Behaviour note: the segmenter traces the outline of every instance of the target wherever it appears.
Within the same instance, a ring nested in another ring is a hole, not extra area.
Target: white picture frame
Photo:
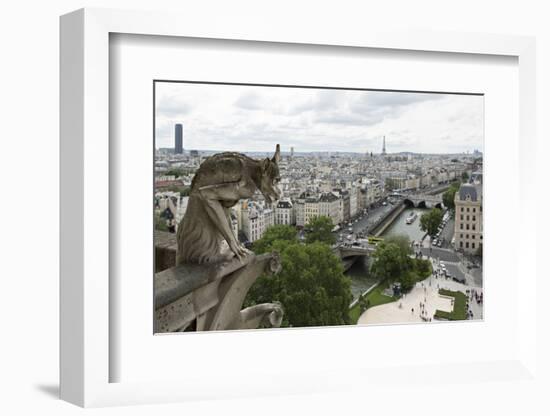
[[[182,401],[199,398],[230,397],[336,391],[353,386],[352,381],[357,368],[342,367],[319,370],[332,375],[319,382],[318,373],[293,373],[285,369],[265,382],[244,379],[230,385],[226,376],[216,381],[196,374],[188,381],[111,382],[110,365],[119,358],[110,347],[110,311],[113,288],[108,281],[112,265],[109,249],[110,208],[109,204],[110,174],[113,168],[109,155],[109,37],[112,33],[268,42],[393,50],[426,51],[444,54],[499,55],[517,58],[519,71],[519,189],[514,190],[519,198],[519,211],[525,213],[535,190],[529,180],[535,169],[535,154],[528,150],[535,141],[535,43],[533,38],[503,35],[451,33],[392,32],[384,33],[367,30],[333,33],[322,30],[303,31],[292,27],[283,29],[274,23],[242,24],[237,32],[231,22],[218,21],[216,25],[206,26],[187,15],[96,9],[83,9],[61,17],[61,282],[61,356],[61,398],[81,406],[95,406]],[[536,375],[536,321],[530,318],[536,313],[536,288],[535,253],[525,244],[518,246],[518,257],[524,267],[523,285],[517,291],[518,346],[507,360],[464,363],[442,362],[437,368],[420,363],[414,374],[422,374],[424,380],[434,377],[443,369],[449,369],[466,381],[470,372],[484,371],[486,379],[504,378],[522,380]],[[521,215],[520,225],[526,241],[535,241],[535,215]],[[371,379],[391,381],[391,377],[404,377],[398,369],[371,371]],[[302,331],[314,338],[315,332]]]

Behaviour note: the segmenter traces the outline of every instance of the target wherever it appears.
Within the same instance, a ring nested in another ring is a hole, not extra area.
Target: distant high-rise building
[[[290,150],[290,156],[292,160],[294,153],[294,147],[291,147]]]
[[[386,149],[385,140],[385,136],[383,136],[383,142],[382,155],[386,155]]]
[[[174,153],[177,154],[182,154],[183,152],[183,128],[182,124],[175,124],[175,148]]]

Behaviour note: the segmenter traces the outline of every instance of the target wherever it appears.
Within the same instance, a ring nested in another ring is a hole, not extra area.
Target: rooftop
[[[458,199],[462,201],[469,200],[476,202],[481,196],[481,187],[469,183],[461,184],[458,194]]]

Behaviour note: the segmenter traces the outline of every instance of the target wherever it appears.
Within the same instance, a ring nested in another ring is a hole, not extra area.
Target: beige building
[[[340,198],[330,192],[321,194],[319,200],[319,215],[329,217],[335,225],[339,223],[340,215],[339,216],[340,206]]]
[[[314,217],[318,217],[320,214],[319,208],[320,208],[318,199],[313,197],[308,197],[310,198],[306,198],[304,208],[304,225],[307,225],[309,223],[310,219]]]
[[[476,254],[483,243],[483,224],[482,201],[482,185],[462,184],[455,196],[455,228],[454,232],[455,248],[470,254]]]

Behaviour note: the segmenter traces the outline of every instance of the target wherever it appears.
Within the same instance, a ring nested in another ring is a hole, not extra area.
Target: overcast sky
[[[174,147],[174,124],[183,123],[183,149],[251,151],[270,151],[280,142],[283,151],[289,151],[292,145],[296,151],[343,151],[380,153],[382,148],[382,137],[386,135],[386,149],[388,153],[407,151],[426,153],[456,153],[483,149],[483,97],[463,95],[341,90],[174,83],[156,82],[156,147]]]

